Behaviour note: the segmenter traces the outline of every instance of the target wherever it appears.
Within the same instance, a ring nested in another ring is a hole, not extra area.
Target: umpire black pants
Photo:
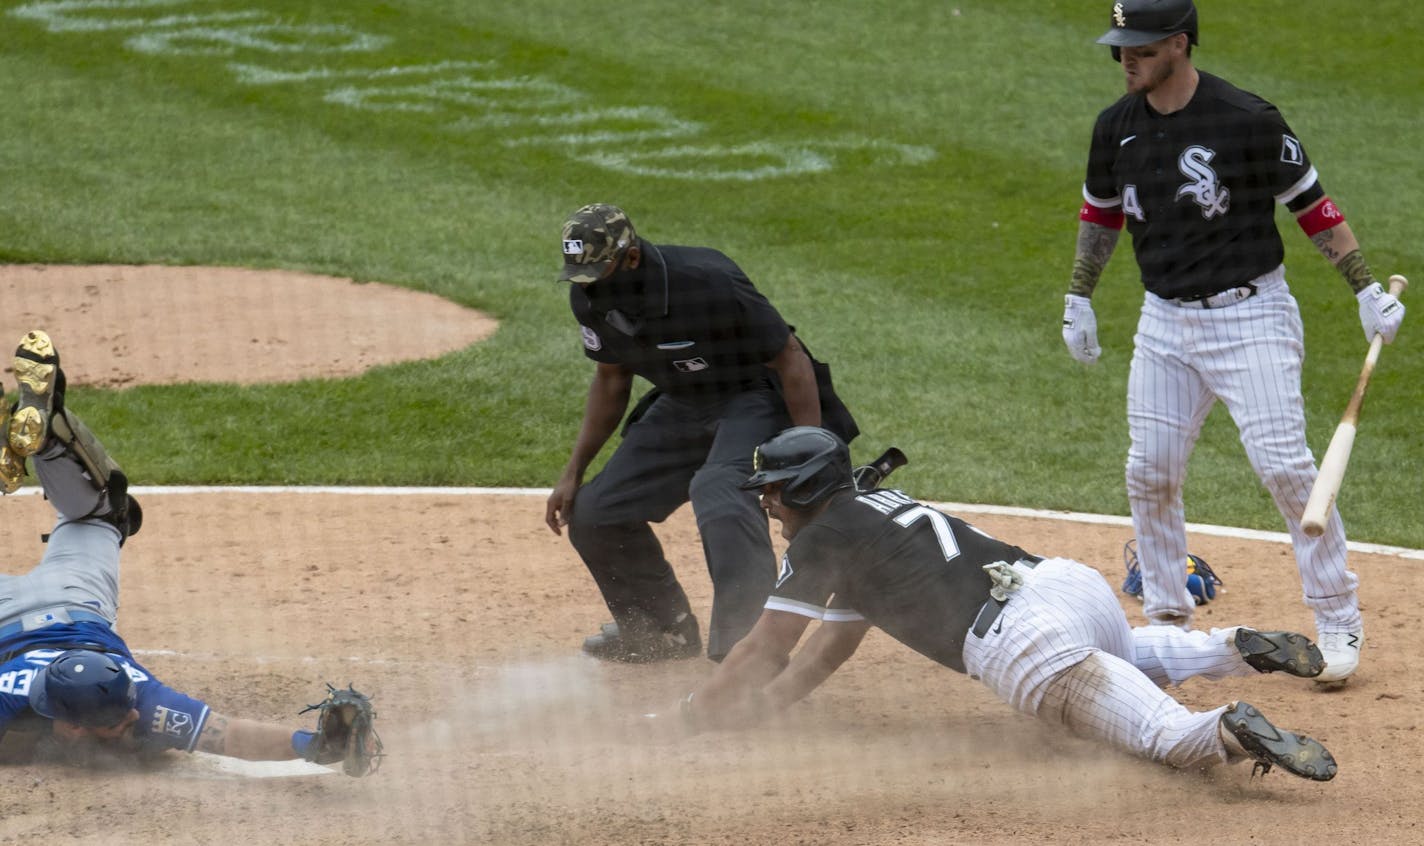
[[[569,523],[569,538],[594,578],[616,622],[628,633],[672,627],[682,613],[691,613],[687,598],[649,523],[664,521],[674,510],[691,500],[714,593],[706,640],[708,656],[719,661],[754,625],[774,582],[776,564],[765,515],[755,493],[737,488],[751,473],[754,448],[791,423],[782,398],[770,385],[714,403],[690,402],[662,394],[631,427],[601,472],[578,490]]]

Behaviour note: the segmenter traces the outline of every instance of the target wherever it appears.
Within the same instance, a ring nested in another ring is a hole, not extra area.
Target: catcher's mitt
[[[1218,588],[1224,584],[1203,558],[1189,553],[1186,564],[1186,587],[1198,606],[1204,605],[1215,599]],[[1123,592],[1140,600],[1143,598],[1143,587],[1140,566],[1133,538],[1124,545],[1124,561],[1127,574],[1122,585]]]
[[[300,712],[318,711],[316,731],[306,751],[306,760],[320,764],[342,762],[343,770],[348,776],[361,777],[376,771],[383,755],[383,746],[374,728],[375,712],[370,697],[355,691],[351,685],[346,689],[338,689],[328,683],[328,694],[322,702],[307,707]]]

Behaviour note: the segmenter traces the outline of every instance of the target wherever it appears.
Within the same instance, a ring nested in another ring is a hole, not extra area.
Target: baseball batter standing
[[[1391,342],[1403,318],[1404,307],[1375,280],[1342,213],[1327,196],[1300,140],[1273,105],[1193,66],[1191,51],[1197,40],[1197,12],[1191,0],[1122,0],[1112,6],[1110,30],[1097,41],[1110,46],[1125,75],[1127,94],[1100,114],[1092,134],[1074,266],[1063,318],[1063,338],[1075,359],[1092,365],[1100,353],[1090,299],[1126,222],[1146,291],[1130,371],[1127,404],[1130,439],[1126,479],[1144,586],[1144,612],[1155,623],[1190,627],[1194,604],[1185,587],[1186,537],[1182,489],[1188,458],[1211,406],[1219,398],[1229,410],[1253,468],[1286,519],[1304,589],[1304,601],[1313,612],[1327,666],[1319,681],[1340,682],[1357,669],[1364,636],[1355,575],[1347,569],[1344,529],[1336,512],[1319,539],[1305,536],[1300,521],[1318,470],[1306,441],[1301,381],[1304,336],[1299,311],[1284,276],[1284,246],[1274,221],[1275,204],[1286,205],[1323,256],[1335,266],[1355,293],[1366,340],[1378,333]]]
[[[616,206],[597,204],[581,208],[563,224],[563,281],[570,281],[570,304],[581,331],[585,354],[597,364],[571,458],[546,503],[546,522],[556,534],[564,524],[615,620],[584,642],[584,652],[604,660],[644,662],[700,655],[701,637],[686,596],[648,523],[661,521],[691,499],[714,592],[707,642],[707,657],[718,661],[754,624],[773,581],[775,562],[766,518],[753,495],[739,489],[757,444],[791,423],[825,425],[849,439],[856,435],[855,423],[833,392],[825,365],[813,361],[787,323],[732,260],[714,249],[653,244],[638,237],[628,216]],[[580,488],[584,474],[627,410],[635,374],[654,384],[629,415],[619,445],[599,475]]]
[[[797,426],[760,445],[746,487],[756,490],[790,542],[762,617],[701,688],[683,700],[682,729],[739,728],[799,700],[822,683],[854,653],[872,625],[928,658],[980,681],[1015,709],[1133,754],[1181,768],[1249,759],[1318,781],[1333,778],[1337,765],[1317,741],[1277,729],[1251,705],[1239,702],[1204,712],[1191,712],[1158,686],[1196,676],[1215,678],[1279,671],[1308,677],[1322,670],[1321,654],[1304,635],[1232,627],[1205,632],[1158,626],[1131,627],[1112,589],[1096,570],[1066,558],[1040,558],[896,490],[855,488],[848,446],[824,429]],[[821,623],[798,650],[804,632],[813,620]]]

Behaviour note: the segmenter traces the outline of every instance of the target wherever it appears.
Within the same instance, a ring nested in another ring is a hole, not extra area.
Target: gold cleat
[[[7,494],[14,493],[20,486],[26,471],[24,458],[15,455],[7,444],[0,444],[0,493]]]
[[[59,357],[48,335],[40,330],[33,330],[24,336],[17,347],[13,363],[15,375],[19,386],[19,399],[8,425],[8,448],[23,466],[23,459],[40,451],[47,437],[54,399],[56,382],[59,377]]]

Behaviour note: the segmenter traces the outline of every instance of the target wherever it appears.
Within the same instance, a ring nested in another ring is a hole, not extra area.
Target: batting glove
[[[1402,322],[1405,310],[1404,306],[1395,296],[1385,291],[1379,282],[1375,282],[1356,293],[1359,304],[1359,313],[1366,340],[1372,342],[1375,334],[1382,335],[1386,344],[1392,342]]]
[[[1065,309],[1062,326],[1063,339],[1073,357],[1080,362],[1089,365],[1094,364],[1099,358],[1101,351],[1097,338],[1096,318],[1089,298],[1067,293],[1065,297]]]

